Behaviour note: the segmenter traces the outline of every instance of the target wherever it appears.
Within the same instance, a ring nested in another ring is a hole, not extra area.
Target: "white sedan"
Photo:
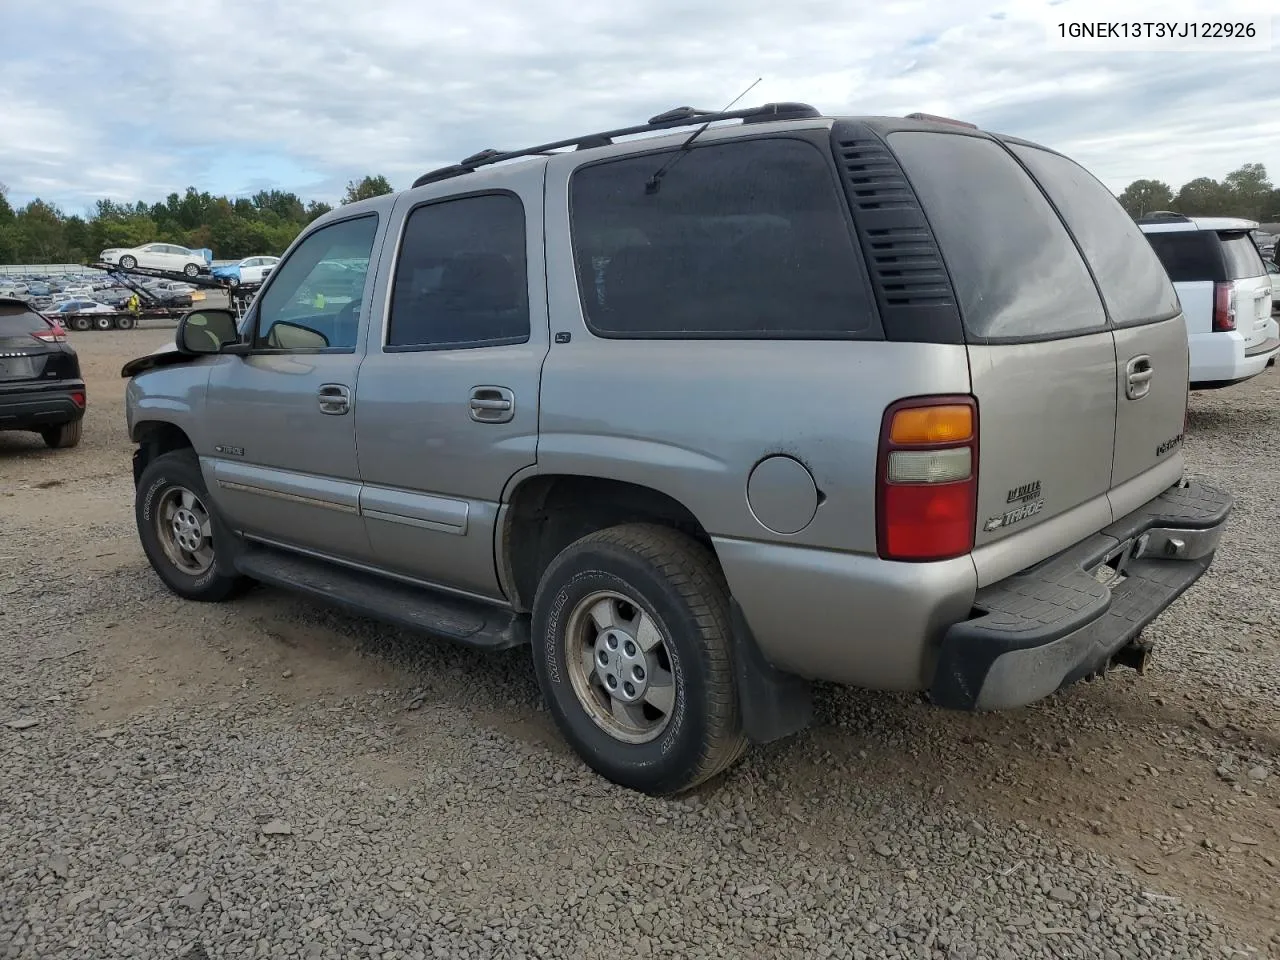
[[[280,257],[270,256],[255,256],[243,259],[237,263],[214,267],[211,272],[214,277],[220,277],[229,280],[231,285],[250,284],[261,283],[279,261]]]
[[[210,268],[203,254],[177,245],[162,243],[152,243],[132,248],[112,248],[102,251],[100,258],[103,263],[117,265],[126,271],[139,267],[158,270],[180,272],[192,278]]]

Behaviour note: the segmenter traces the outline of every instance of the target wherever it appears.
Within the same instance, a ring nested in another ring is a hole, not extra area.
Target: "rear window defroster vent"
[[[882,316],[886,337],[891,340],[963,343],[963,333],[948,274],[917,198],[899,164],[882,139],[858,121],[837,120],[832,128],[832,145]]]

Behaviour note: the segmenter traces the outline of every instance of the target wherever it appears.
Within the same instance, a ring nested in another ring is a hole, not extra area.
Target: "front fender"
[[[160,423],[183,431],[197,451],[204,449],[205,434],[202,419],[211,367],[207,364],[184,364],[152,368],[130,380],[126,388],[126,416],[128,435],[134,443],[142,443],[148,430]]]

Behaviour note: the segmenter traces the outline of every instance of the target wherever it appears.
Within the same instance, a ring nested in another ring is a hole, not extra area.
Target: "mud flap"
[[[781,739],[803,730],[811,724],[813,713],[812,685],[802,678],[777,670],[762,654],[738,603],[731,599],[735,679],[737,683],[740,713],[744,732],[753,743],[762,744]]]

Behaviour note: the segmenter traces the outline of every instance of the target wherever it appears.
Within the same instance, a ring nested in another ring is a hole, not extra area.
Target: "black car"
[[[39,432],[49,447],[57,449],[72,447],[79,443],[86,403],[86,390],[77,355],[62,328],[34,311],[22,300],[0,297],[0,430],[19,430]]]

